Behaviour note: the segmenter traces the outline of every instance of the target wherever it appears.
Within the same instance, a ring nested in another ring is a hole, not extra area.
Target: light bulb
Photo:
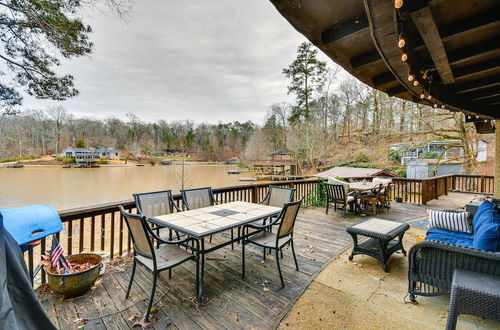
[[[425,94],[422,93],[420,96],[421,99],[425,99]]]
[[[480,116],[476,115],[476,119],[479,119],[479,117]]]
[[[485,119],[484,122],[487,123],[488,121],[489,120]]]
[[[435,103],[433,107],[436,108],[439,106]]]
[[[395,4],[394,5],[396,9],[400,9],[401,8],[403,4],[403,0],[395,0]]]
[[[469,116],[466,117],[469,119],[473,118],[469,115]]]
[[[410,81],[413,81],[415,77],[413,74],[411,74],[408,76],[408,80]]]
[[[418,80],[416,80],[413,82],[414,86],[418,86],[419,84]]]
[[[401,60],[404,62],[406,62],[408,58],[408,57],[407,53],[403,53],[401,57]]]
[[[400,38],[398,42],[398,46],[399,48],[403,48],[405,45],[405,40],[404,38]]]
[[[443,109],[447,108],[446,107],[444,104],[440,107]]]
[[[427,99],[430,100],[432,99],[432,96],[430,95],[428,95]]]

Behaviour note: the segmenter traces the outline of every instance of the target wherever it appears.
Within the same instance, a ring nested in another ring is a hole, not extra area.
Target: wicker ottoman
[[[354,246],[351,254],[348,260],[352,260],[354,255],[361,254],[368,255],[380,261],[385,272],[388,272],[387,261],[394,252],[401,250],[406,257],[406,254],[402,242],[404,234],[409,228],[408,224],[395,221],[373,218],[372,218],[350,226],[345,230],[353,237]],[[370,238],[362,243],[358,243],[358,235],[360,235]]]
[[[500,276],[489,275],[461,269],[456,269],[453,276],[451,292],[449,313],[447,322],[446,329],[456,329],[457,318],[459,314],[471,314],[500,322]]]

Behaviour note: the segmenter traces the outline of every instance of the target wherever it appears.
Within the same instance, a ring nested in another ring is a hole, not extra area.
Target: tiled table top
[[[271,216],[279,214],[282,208],[238,201],[188,211],[164,215],[149,219],[152,222],[198,238],[204,237],[219,232],[238,227],[251,222]]]

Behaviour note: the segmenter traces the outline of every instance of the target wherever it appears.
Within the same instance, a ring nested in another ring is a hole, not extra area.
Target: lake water
[[[147,166],[141,167],[104,167],[87,169],[52,167],[27,167],[19,169],[0,168],[0,208],[16,207],[34,204],[48,204],[60,210],[130,199],[134,193],[168,189],[178,192],[181,187],[181,165],[157,166]],[[226,173],[230,170],[238,169],[236,165],[216,165],[194,164],[185,166],[185,188],[203,187],[207,186],[218,187],[241,184],[238,179],[246,174],[230,175]]]

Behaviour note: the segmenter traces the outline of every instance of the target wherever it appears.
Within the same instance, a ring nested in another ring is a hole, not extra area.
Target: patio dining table
[[[277,207],[239,201],[181,212],[168,214],[154,217],[149,219],[150,222],[176,231],[190,236],[198,240],[199,244],[197,244],[196,253],[200,261],[199,279],[198,296],[203,297],[205,254],[209,253],[240,240],[240,237],[232,238],[219,244],[205,248],[205,238],[209,236],[240,227],[247,224],[278,215],[282,209]]]
[[[372,190],[381,184],[378,182],[351,182],[353,183],[349,183],[349,189],[352,191],[356,191],[360,192],[370,190]]]

